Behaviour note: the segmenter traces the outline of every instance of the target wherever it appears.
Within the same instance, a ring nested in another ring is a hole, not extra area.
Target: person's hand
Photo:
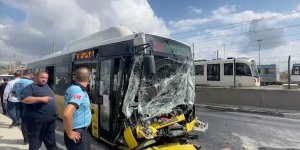
[[[71,139],[74,143],[78,143],[80,141],[81,137],[80,133],[79,132],[71,131],[68,135],[69,139]]]
[[[41,100],[43,103],[47,103],[48,101],[52,99],[53,98],[49,96],[45,96],[41,98]]]

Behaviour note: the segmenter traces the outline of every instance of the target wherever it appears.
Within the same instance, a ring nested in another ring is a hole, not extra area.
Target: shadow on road
[[[25,149],[21,149],[17,148],[9,147],[0,146],[0,149],[3,150],[27,150]]]
[[[279,148],[265,147],[259,147],[258,150],[300,150],[300,149],[292,148]]]

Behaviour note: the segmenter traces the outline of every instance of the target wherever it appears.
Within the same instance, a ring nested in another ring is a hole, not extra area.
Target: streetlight
[[[260,39],[256,41],[260,42],[259,43],[259,66],[260,64],[260,49],[261,45],[260,45],[262,40]]]

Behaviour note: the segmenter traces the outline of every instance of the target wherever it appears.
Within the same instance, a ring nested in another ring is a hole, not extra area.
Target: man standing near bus
[[[33,82],[32,80],[33,76],[32,72],[29,70],[25,70],[24,69],[22,78],[14,84],[12,91],[13,95],[16,96],[19,101],[21,101],[21,95],[20,95],[22,90],[27,86]],[[26,144],[28,143],[27,126],[26,128],[25,118],[23,116],[23,105],[26,105],[22,103],[18,103],[20,104],[19,107],[21,115],[21,129],[24,139],[24,144]]]
[[[19,123],[20,119],[19,101],[16,97],[12,95],[12,90],[13,86],[20,78],[22,74],[20,71],[16,71],[14,74],[15,78],[14,80],[9,81],[4,91],[3,100],[4,98],[4,103],[7,103],[7,112],[9,116],[12,120],[12,124],[8,127],[12,128],[13,126],[17,126],[21,123]]]
[[[90,136],[87,128],[90,125],[91,121],[90,100],[87,91],[87,86],[89,82],[90,76],[91,74],[89,68],[83,67],[76,70],[76,83],[72,84],[66,91],[65,98],[65,103],[66,107],[63,114],[63,123],[65,131],[64,136],[64,141],[66,146],[68,150],[90,150]]]
[[[0,86],[0,93],[1,103],[3,114],[4,115],[6,115],[6,105],[5,107],[6,104],[4,102],[4,97],[3,99],[4,91],[8,83],[8,79],[6,78],[5,78],[3,80],[4,84],[3,82]]]
[[[50,88],[47,83],[49,77],[47,72],[39,72],[35,80],[36,83],[33,83],[25,87],[21,92],[21,99],[24,104],[25,102],[23,115],[27,128],[28,134],[29,150],[36,150],[40,149],[42,142],[43,142],[48,150],[56,150],[59,148],[56,146],[55,133],[55,129],[56,125],[55,124],[57,117],[57,109],[55,99],[54,101],[55,96],[54,92]]]

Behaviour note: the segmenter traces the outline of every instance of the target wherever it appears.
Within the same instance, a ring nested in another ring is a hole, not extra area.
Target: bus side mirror
[[[152,55],[146,55],[143,57],[144,71],[146,77],[153,75],[157,74],[156,73],[156,69],[155,71],[156,68],[155,65],[154,56]]]

